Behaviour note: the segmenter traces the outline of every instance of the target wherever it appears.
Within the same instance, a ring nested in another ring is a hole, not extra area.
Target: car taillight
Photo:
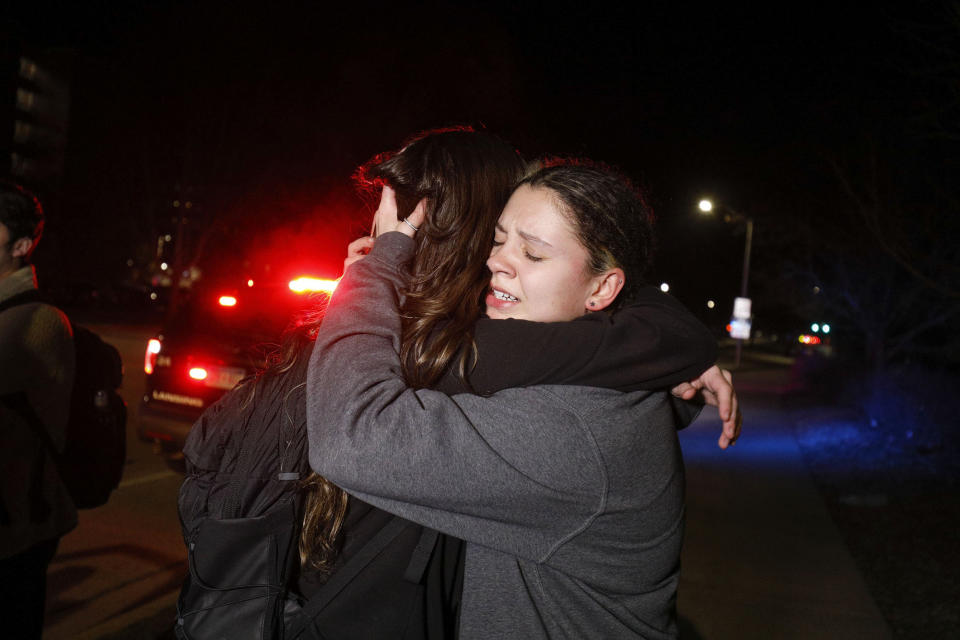
[[[149,339],[145,353],[144,366],[144,370],[147,375],[152,374],[154,370],[157,358],[157,353],[158,355],[161,349],[161,342],[157,339]]]
[[[191,367],[188,373],[191,378],[195,380],[203,380],[207,378],[208,374],[207,369],[200,367]]]
[[[799,342],[803,344],[812,345],[821,344],[821,339],[817,336],[807,334],[799,335]]]
[[[325,292],[331,295],[336,288],[339,281],[302,276],[295,279],[289,282],[289,286],[290,290],[296,293]]]

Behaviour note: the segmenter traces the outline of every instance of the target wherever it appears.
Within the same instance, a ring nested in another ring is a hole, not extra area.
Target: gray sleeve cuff
[[[410,259],[414,252],[415,244],[414,239],[400,232],[395,231],[385,233],[377,238],[373,248],[367,258],[372,258],[384,264],[397,268]]]

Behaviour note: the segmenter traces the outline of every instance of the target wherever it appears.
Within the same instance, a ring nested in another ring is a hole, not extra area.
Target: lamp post
[[[747,298],[748,285],[754,223],[753,219],[724,205],[724,222],[733,223],[745,222],[746,232],[740,294],[740,298]],[[711,214],[716,206],[710,199],[701,199],[698,205],[699,210],[705,215]],[[736,338],[736,346],[735,367],[739,367],[741,358],[742,346],[742,339]]]

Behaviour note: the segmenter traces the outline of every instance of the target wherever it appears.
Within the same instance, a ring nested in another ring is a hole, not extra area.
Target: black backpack
[[[75,371],[63,453],[57,451],[49,434],[22,393],[6,397],[4,402],[23,416],[35,430],[51,453],[61,477],[77,508],[94,508],[106,503],[112,491],[119,485],[126,459],[126,405],[117,391],[122,381],[122,361],[116,348],[106,343],[95,333],[70,321],[75,349]],[[0,304],[0,312],[20,304],[39,302],[50,304],[38,290],[31,290],[13,296]]]
[[[298,479],[309,473],[305,424],[305,382],[308,357],[304,356],[293,370],[270,380],[261,380],[253,397],[242,387],[227,393],[195,423],[184,447],[188,471],[178,501],[190,569],[178,599],[175,633],[179,640],[227,638],[234,640],[321,640],[325,638],[401,638],[413,612],[431,620],[429,637],[453,637],[439,629],[454,622],[445,612],[417,608],[428,578],[439,589],[441,573],[461,563],[460,544],[449,546],[437,532],[386,513],[381,527],[370,535],[309,599],[299,598],[291,591],[299,565],[298,542],[304,507]],[[459,572],[444,589],[459,598]],[[435,549],[445,557],[434,563]]]

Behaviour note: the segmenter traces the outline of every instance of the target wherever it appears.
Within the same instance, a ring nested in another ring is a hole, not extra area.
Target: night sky
[[[918,82],[912,50],[916,33],[936,20],[938,5],[922,15],[874,6],[842,9],[794,4],[772,8],[664,8],[576,2],[427,4],[411,9],[354,2],[332,9],[324,3],[175,2],[33,3],[5,21],[26,51],[56,51],[69,71],[73,96],[65,172],[50,205],[50,222],[39,265],[57,273],[69,262],[72,274],[98,282],[128,278],[127,259],[145,260],[157,232],[168,226],[171,199],[196,200],[199,224],[227,220],[220,243],[248,256],[290,244],[289,230],[320,241],[319,266],[337,276],[345,241],[361,232],[368,212],[351,191],[349,176],[356,166],[421,129],[454,124],[481,125],[513,142],[528,158],[547,153],[586,156],[615,165],[650,191],[660,230],[660,255],[653,279],[671,281],[675,295],[696,308],[709,296],[726,302],[717,312],[726,315],[739,284],[743,237],[735,227],[698,218],[694,206],[703,194],[756,218],[758,230],[755,270],[764,270],[764,233],[778,233],[781,221],[823,204],[823,159],[851,144],[865,127],[902,127]]]

